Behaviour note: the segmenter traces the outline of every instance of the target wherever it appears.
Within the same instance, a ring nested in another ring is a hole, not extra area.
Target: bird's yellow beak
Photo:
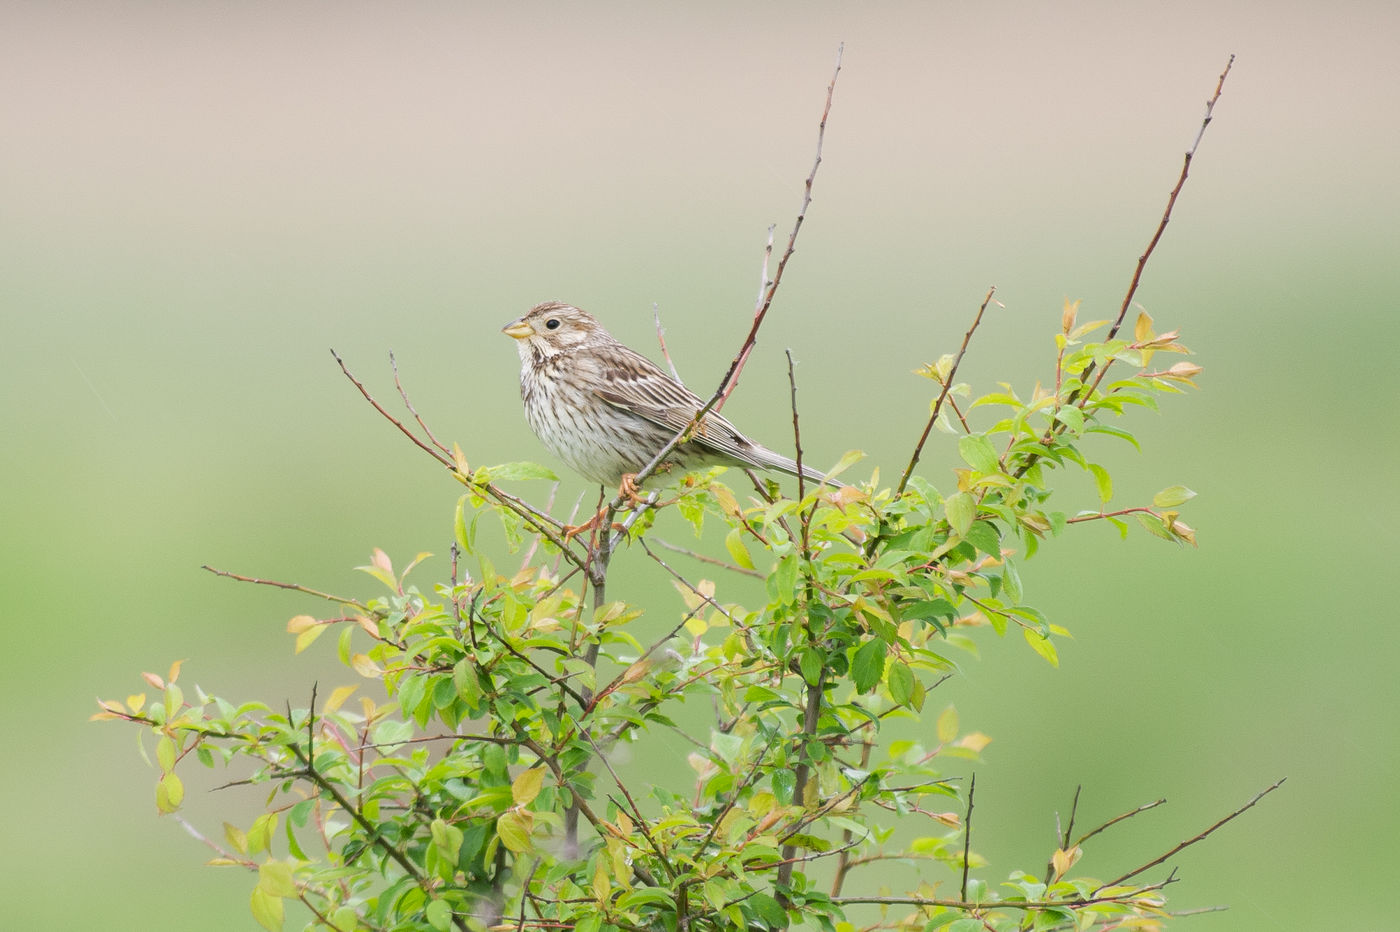
[[[526,323],[523,319],[518,319],[502,329],[503,333],[517,340],[522,340],[534,335],[534,331],[530,324]]]

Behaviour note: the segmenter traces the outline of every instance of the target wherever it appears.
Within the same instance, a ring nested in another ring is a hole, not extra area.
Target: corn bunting
[[[585,478],[603,485],[628,487],[630,481],[693,417],[705,402],[646,358],[618,342],[589,314],[569,304],[547,301],[502,329],[516,341],[521,361],[521,392],[528,422],[545,447]],[[721,415],[711,412],[702,419],[689,440],[675,448],[667,461],[684,469],[716,464],[776,470],[796,477],[798,470],[796,462],[749,439]],[[827,480],[823,473],[803,465],[803,477],[817,483]]]

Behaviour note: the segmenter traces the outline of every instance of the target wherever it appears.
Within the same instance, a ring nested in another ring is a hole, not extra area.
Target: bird
[[[571,304],[552,301],[539,304],[501,330],[515,340],[521,363],[520,386],[526,417],[534,433],[555,456],[584,478],[601,485],[618,487],[635,497],[636,487],[628,484],[678,432],[688,427],[705,402],[649,359],[618,341],[590,314]],[[795,477],[800,473],[797,462],[748,438],[725,418],[711,410],[697,423],[689,438],[668,454],[667,462],[687,471],[714,464],[778,471]],[[825,474],[803,464],[800,471],[804,479],[820,484],[827,481]]]

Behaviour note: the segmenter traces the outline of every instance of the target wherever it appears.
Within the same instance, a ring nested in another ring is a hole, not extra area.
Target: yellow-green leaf
[[[183,799],[184,791],[182,781],[172,772],[166,772],[159,779],[156,790],[156,799],[158,811],[164,814],[173,813],[179,809]]]
[[[515,810],[509,810],[501,815],[497,821],[497,834],[502,844],[509,850],[517,854],[529,851],[531,847],[529,832],[519,811]]]
[[[1027,628],[1022,631],[1026,640],[1033,650],[1045,659],[1053,666],[1058,667],[1058,655],[1054,643],[1034,630]]]
[[[515,778],[512,785],[512,798],[515,804],[521,806],[527,805],[537,797],[542,787],[545,771],[543,767],[536,767],[524,771]]]
[[[269,895],[260,885],[254,888],[250,898],[250,909],[257,922],[269,932],[280,932],[284,921],[284,906],[282,898]]]
[[[747,569],[754,569],[754,563],[741,537],[741,528],[735,527],[726,535],[725,544],[727,551],[736,564]]]
[[[1153,499],[1153,505],[1158,508],[1173,508],[1185,503],[1197,495],[1194,491],[1182,485],[1174,485],[1164,489],[1155,495]]]
[[[293,877],[292,868],[289,863],[275,860],[269,860],[259,866],[259,877],[258,886],[268,894],[275,897],[293,897],[297,895],[297,890]]]
[[[946,744],[952,742],[958,736],[959,720],[957,711],[954,705],[949,705],[938,717],[936,725],[937,736],[940,743]]]

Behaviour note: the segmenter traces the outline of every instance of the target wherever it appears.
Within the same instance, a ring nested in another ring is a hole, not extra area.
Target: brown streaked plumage
[[[502,329],[516,341],[521,360],[521,392],[529,425],[548,449],[586,479],[605,485],[621,485],[624,476],[638,473],[674,435],[687,426],[705,402],[649,360],[615,340],[590,314],[562,302],[545,302]],[[713,463],[774,470],[797,476],[796,462],[749,439],[720,414],[708,413],[687,442],[677,447],[668,460],[687,470]],[[824,474],[803,465],[803,476],[813,482],[825,482]]]

